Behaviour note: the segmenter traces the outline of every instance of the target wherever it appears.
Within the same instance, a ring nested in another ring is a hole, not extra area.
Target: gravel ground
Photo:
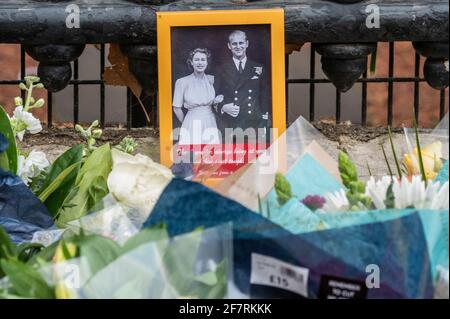
[[[317,129],[326,136],[330,147],[345,150],[351,157],[357,166],[361,177],[365,179],[369,177],[369,172],[367,167],[369,166],[372,174],[376,176],[386,174],[387,170],[386,166],[381,150],[380,144],[384,144],[389,159],[393,164],[393,159],[390,148],[387,131],[386,127],[366,127],[359,125],[354,125],[349,123],[335,124],[330,122],[322,121],[313,124]],[[21,149],[28,150],[31,148],[45,152],[50,161],[54,160],[58,156],[74,144],[82,142],[81,138],[71,128],[53,128],[43,130],[41,133],[34,135],[27,134],[21,145]],[[159,161],[159,146],[158,131],[151,128],[134,129],[130,130],[119,128],[105,128],[102,137],[97,141],[101,144],[109,142],[114,145],[119,143],[125,136],[132,136],[137,141],[138,145],[136,152],[147,155],[156,161]],[[398,154],[400,154],[405,143],[404,136],[401,129],[398,129],[393,132],[394,143],[399,147]]]

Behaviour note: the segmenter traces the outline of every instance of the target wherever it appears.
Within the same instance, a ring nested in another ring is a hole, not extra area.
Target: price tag
[[[306,297],[308,296],[307,292],[307,288],[309,269],[293,265],[268,256],[261,255],[256,253],[252,253],[251,268],[251,274],[250,283],[274,287],[290,291]]]

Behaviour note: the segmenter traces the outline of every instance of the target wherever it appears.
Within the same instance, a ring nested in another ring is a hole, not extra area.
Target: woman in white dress
[[[175,115],[182,124],[180,131],[178,145],[184,145],[207,144],[220,144],[221,140],[215,117],[212,108],[223,101],[223,95],[216,96],[214,85],[214,76],[205,73],[210,57],[210,53],[208,49],[197,48],[190,52],[187,63],[193,68],[193,73],[177,80],[175,86],[173,100],[173,110]],[[189,111],[184,115],[182,107],[186,108]]]

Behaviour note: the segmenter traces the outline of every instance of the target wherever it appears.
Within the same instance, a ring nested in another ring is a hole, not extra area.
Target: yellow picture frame
[[[172,93],[173,84],[172,73],[172,28],[179,27],[199,27],[245,25],[270,25],[270,50],[272,102],[272,127],[276,129],[273,135],[273,142],[286,130],[286,102],[285,79],[285,48],[284,25],[284,9],[257,9],[255,10],[224,10],[169,12],[157,12],[157,19],[158,76],[159,92],[159,110],[160,136],[160,163],[170,168],[173,163],[173,145],[172,132],[173,128]]]

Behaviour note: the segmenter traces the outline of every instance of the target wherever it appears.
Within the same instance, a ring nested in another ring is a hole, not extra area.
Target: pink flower
[[[314,211],[323,207],[326,202],[325,198],[319,195],[309,195],[305,197],[301,202],[310,209]]]

